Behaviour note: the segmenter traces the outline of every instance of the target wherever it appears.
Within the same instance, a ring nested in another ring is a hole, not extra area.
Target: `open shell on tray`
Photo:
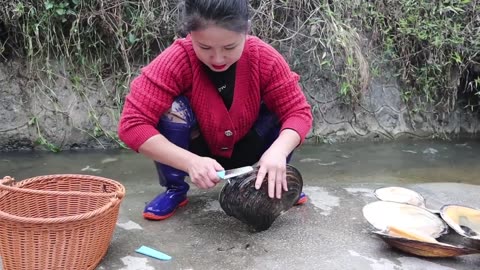
[[[421,207],[403,203],[384,201],[377,201],[366,205],[363,209],[363,215],[370,224],[378,230],[373,232],[391,246],[411,254],[426,257],[449,257],[476,253],[480,253],[477,250],[465,247],[440,242],[436,239],[448,233],[448,227],[440,217]]]

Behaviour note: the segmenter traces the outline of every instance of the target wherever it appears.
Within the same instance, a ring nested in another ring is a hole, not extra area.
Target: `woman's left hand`
[[[268,176],[268,194],[271,199],[275,197],[279,199],[281,198],[282,190],[288,191],[287,185],[286,174],[286,162],[287,156],[281,151],[279,151],[273,147],[270,147],[262,156],[258,163],[259,169],[256,180],[255,185],[256,189],[260,188],[264,179],[267,174]]]

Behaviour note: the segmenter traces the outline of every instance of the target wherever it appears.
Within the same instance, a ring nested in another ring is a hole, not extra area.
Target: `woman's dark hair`
[[[179,7],[179,32],[180,36],[186,36],[189,32],[203,29],[211,24],[239,33],[248,31],[249,23],[249,13],[248,0],[181,0]]]

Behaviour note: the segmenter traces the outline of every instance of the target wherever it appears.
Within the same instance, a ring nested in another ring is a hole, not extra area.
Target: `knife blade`
[[[253,171],[253,167],[251,166],[246,166],[244,167],[243,167],[227,170],[217,172],[218,177],[222,179],[228,179],[245,174]]]

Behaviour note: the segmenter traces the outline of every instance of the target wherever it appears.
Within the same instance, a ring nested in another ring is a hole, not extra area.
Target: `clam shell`
[[[439,242],[434,243],[421,241],[394,236],[382,232],[373,232],[377,235],[385,242],[391,246],[404,252],[424,257],[450,257],[473,254],[480,253],[480,251],[473,249],[461,246],[456,246],[443,243]]]
[[[470,246],[465,246],[462,240],[453,241],[454,245],[447,243],[437,241],[437,238],[441,237],[442,241],[452,237],[447,237],[448,227],[439,216],[423,208],[417,206],[394,202],[382,201],[378,201],[366,205],[363,209],[363,213],[368,222],[378,230],[373,232],[389,245],[404,252],[424,257],[449,257],[479,253],[479,250]]]
[[[423,208],[417,206],[395,202],[383,201],[377,201],[368,204],[363,207],[363,215],[370,224],[380,231],[387,233],[390,227],[394,227],[406,232],[414,232],[429,237],[436,238],[448,232],[448,227],[440,217]]]
[[[259,167],[255,167],[252,172],[230,179],[223,187],[220,193],[219,200],[221,206],[225,213],[236,218],[245,223],[251,226],[258,231],[262,231],[268,229],[279,215],[283,213],[292,207],[298,199],[302,190],[303,184],[303,180],[299,171],[291,165],[287,165],[287,181],[288,191],[282,193],[282,199],[273,199],[268,197],[268,177],[264,179],[260,190],[255,189],[255,182]]]
[[[443,220],[456,232],[462,236],[470,240],[468,242],[477,248],[480,248],[480,210],[473,208],[465,206],[459,205],[445,205],[441,208],[440,213]]]
[[[384,201],[388,201],[402,203],[413,205],[420,207],[425,208],[426,205],[424,197],[415,191],[406,188],[400,187],[384,187],[375,190],[374,193],[376,197],[380,200]]]

